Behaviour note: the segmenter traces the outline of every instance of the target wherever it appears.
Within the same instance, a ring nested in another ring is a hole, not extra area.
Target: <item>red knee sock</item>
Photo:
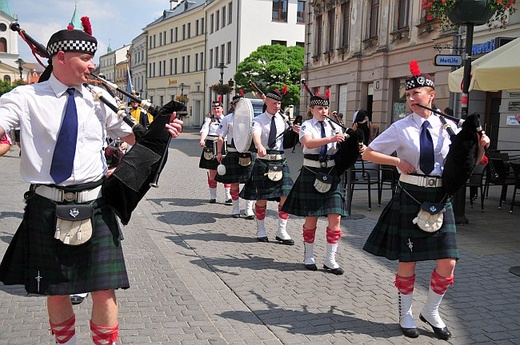
[[[316,228],[312,229],[306,229],[303,227],[302,229],[304,242],[307,243],[314,243],[315,239]]]
[[[278,206],[278,217],[281,219],[287,219],[289,218],[289,214],[288,213],[281,210],[281,206],[279,204]]]
[[[208,178],[208,184],[209,188],[217,188],[217,181],[215,180],[209,180]]]
[[[60,324],[55,324],[49,321],[51,329],[51,333],[55,336],[57,344],[63,344],[70,340],[74,336],[75,332],[75,315],[73,314],[71,318],[64,322]]]
[[[90,320],[90,326],[93,342],[96,345],[111,345],[117,340],[118,336],[118,324],[110,327],[97,325],[92,323]]]
[[[399,292],[403,294],[403,295],[407,295],[413,292],[414,288],[415,279],[415,275],[408,277],[403,277],[396,274],[394,283]]]
[[[266,206],[262,207],[258,206],[255,202],[255,211],[256,219],[260,221],[264,220],[266,215]]]
[[[326,232],[326,239],[328,244],[335,244],[339,242],[339,238],[340,239],[342,234],[341,229],[331,229],[327,227]]]
[[[433,291],[437,294],[442,295],[446,292],[450,285],[454,284],[454,276],[447,277],[443,277],[441,276],[434,270],[431,277],[430,284],[431,287]]]
[[[231,198],[235,201],[239,199],[239,189],[230,189]]]

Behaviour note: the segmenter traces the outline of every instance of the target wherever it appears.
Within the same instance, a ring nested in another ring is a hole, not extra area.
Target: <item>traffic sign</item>
[[[439,54],[435,56],[434,63],[437,66],[461,66],[463,62],[462,57],[461,55],[443,55]]]

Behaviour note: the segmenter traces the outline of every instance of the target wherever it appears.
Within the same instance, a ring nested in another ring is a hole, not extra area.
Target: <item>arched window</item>
[[[3,79],[4,79],[4,82],[11,84],[11,77],[9,75],[5,75]]]
[[[7,52],[7,43],[6,39],[2,37],[1,39],[0,37],[0,52],[5,52],[3,53]]]

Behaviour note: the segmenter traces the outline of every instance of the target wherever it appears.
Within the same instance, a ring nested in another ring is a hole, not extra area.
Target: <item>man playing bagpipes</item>
[[[281,209],[293,184],[288,164],[284,154],[283,134],[289,127],[280,110],[283,96],[286,92],[286,88],[281,92],[276,89],[272,89],[265,94],[264,100],[266,107],[265,111],[253,119],[252,134],[252,139],[257,151],[257,157],[254,163],[253,170],[250,177],[240,192],[240,197],[247,200],[256,200],[255,207],[255,213],[257,226],[256,239],[260,242],[269,242],[265,224],[265,219],[268,200],[278,201],[278,226],[275,238],[277,242],[286,245],[295,245],[286,228],[289,215]],[[294,125],[292,130],[299,133],[299,125]]]
[[[249,151],[239,152],[235,146],[234,138],[249,133],[238,133],[234,128],[234,109],[236,104],[244,97],[242,92],[233,97],[230,106],[232,111],[223,118],[217,131],[218,135],[217,150],[217,160],[225,169],[224,174],[217,169],[216,181],[221,183],[230,184],[230,193],[232,201],[232,217],[236,218],[240,218],[239,193],[239,185],[247,181],[251,173],[254,159],[253,154]],[[254,213],[252,209],[254,201],[247,199],[244,214],[245,218],[250,219],[254,219]],[[226,151],[223,156],[224,146]]]
[[[366,242],[363,249],[372,254],[399,261],[394,283],[398,291],[399,324],[404,335],[415,339],[420,334],[415,323],[412,311],[412,304],[415,279],[415,269],[417,261],[436,260],[436,266],[431,275],[427,298],[420,314],[420,319],[430,325],[437,337],[447,340],[451,337],[450,331],[441,318],[438,311],[444,295],[454,280],[454,271],[459,255],[456,239],[456,229],[451,197],[456,189],[451,187],[444,176],[453,173],[453,168],[448,169],[452,161],[451,156],[464,153],[466,144],[456,145],[467,132],[461,129],[462,136],[450,134],[444,127],[443,118],[438,117],[431,108],[435,97],[435,86],[431,75],[421,73],[416,62],[412,61],[410,65],[411,76],[405,81],[407,102],[413,113],[394,123],[371,142],[363,154],[363,159],[380,164],[396,166],[400,173],[399,184],[395,195],[382,212],[378,221]],[[471,160],[473,165],[479,161],[490,141],[483,132],[479,133],[474,131],[472,135],[475,151],[467,152],[467,156],[454,164],[465,165],[465,160]],[[462,179],[462,186],[467,178],[466,174]],[[459,171],[457,175],[468,172]],[[469,173],[473,167],[468,166]]]
[[[0,137],[13,128],[20,126],[22,149],[20,172],[23,179],[30,184],[30,190],[25,194],[26,206],[22,222],[11,242],[0,265],[0,281],[7,285],[22,284],[28,293],[47,296],[47,305],[51,330],[59,344],[76,344],[75,317],[69,294],[91,292],[92,308],[90,327],[94,344],[114,344],[118,337],[118,306],[114,289],[130,287],[122,250],[120,230],[114,209],[107,202],[104,195],[105,175],[108,171],[103,150],[107,136],[121,138],[135,147],[140,146],[140,138],[137,142],[131,128],[107,106],[94,97],[87,88],[88,79],[95,66],[93,58],[97,48],[97,39],[93,37],[88,18],[82,17],[84,30],[60,30],[52,35],[43,54],[51,60],[46,72],[49,79],[36,84],[23,85],[2,96],[0,111]],[[182,130],[182,122],[168,118],[161,130],[176,138]],[[106,99],[112,99],[109,94],[97,87],[97,90]],[[108,180],[116,181],[112,175]]]

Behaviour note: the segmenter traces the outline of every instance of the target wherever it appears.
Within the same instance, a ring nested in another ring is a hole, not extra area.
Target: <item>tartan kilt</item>
[[[55,222],[55,203],[50,200],[34,194],[28,199],[23,219],[5,254],[0,267],[0,281],[7,285],[24,284],[27,292],[44,295],[61,295],[121,288],[125,289],[130,288],[121,244],[120,230],[114,213],[102,198],[92,202],[93,210],[93,231],[92,238],[84,244],[76,246],[66,245],[54,238]]]
[[[281,196],[287,196],[289,193],[293,184],[288,164],[285,158],[277,161],[268,161],[257,158],[255,159],[253,169],[249,178],[244,185],[240,193],[240,198],[248,200],[262,200],[279,201]],[[283,163],[283,176],[281,180],[277,181],[273,181],[268,178],[266,174],[268,170],[268,163],[279,163]]]
[[[216,141],[215,137],[210,137],[205,140],[205,146],[202,151],[201,154],[199,162],[199,168],[211,170],[216,170],[219,163],[216,158],[216,147],[214,146]],[[204,153],[205,149],[209,149],[213,150],[214,158],[210,160],[205,159],[204,157]]]
[[[226,175],[221,175],[217,174],[215,180],[221,183],[245,183],[249,178],[251,174],[253,168],[254,162],[254,158],[251,153],[247,152],[242,153],[236,152],[228,152],[222,160],[222,164],[226,167]],[[248,166],[243,166],[239,164],[239,157],[247,157],[251,158],[251,164]]]
[[[435,202],[440,202],[445,195],[443,188],[425,188],[400,182],[395,195],[382,212],[377,223],[366,241],[363,250],[377,256],[383,256],[391,260],[398,260],[402,262],[413,262],[427,260],[433,260],[445,258],[459,258],[459,253],[456,241],[456,228],[451,199],[448,199],[445,205],[446,209],[443,225],[437,232],[431,233],[425,232],[411,222],[417,215],[420,205],[402,190],[403,188],[420,202],[428,201]]]
[[[338,214],[344,217],[348,215],[345,204],[345,199],[340,177],[339,177],[335,168],[315,168],[303,166],[298,177],[293,186],[282,208],[287,213],[299,216],[306,216],[315,217],[326,216],[330,214]],[[318,192],[314,187],[316,172],[321,172],[331,174],[333,180],[331,188],[328,192],[324,193]]]

